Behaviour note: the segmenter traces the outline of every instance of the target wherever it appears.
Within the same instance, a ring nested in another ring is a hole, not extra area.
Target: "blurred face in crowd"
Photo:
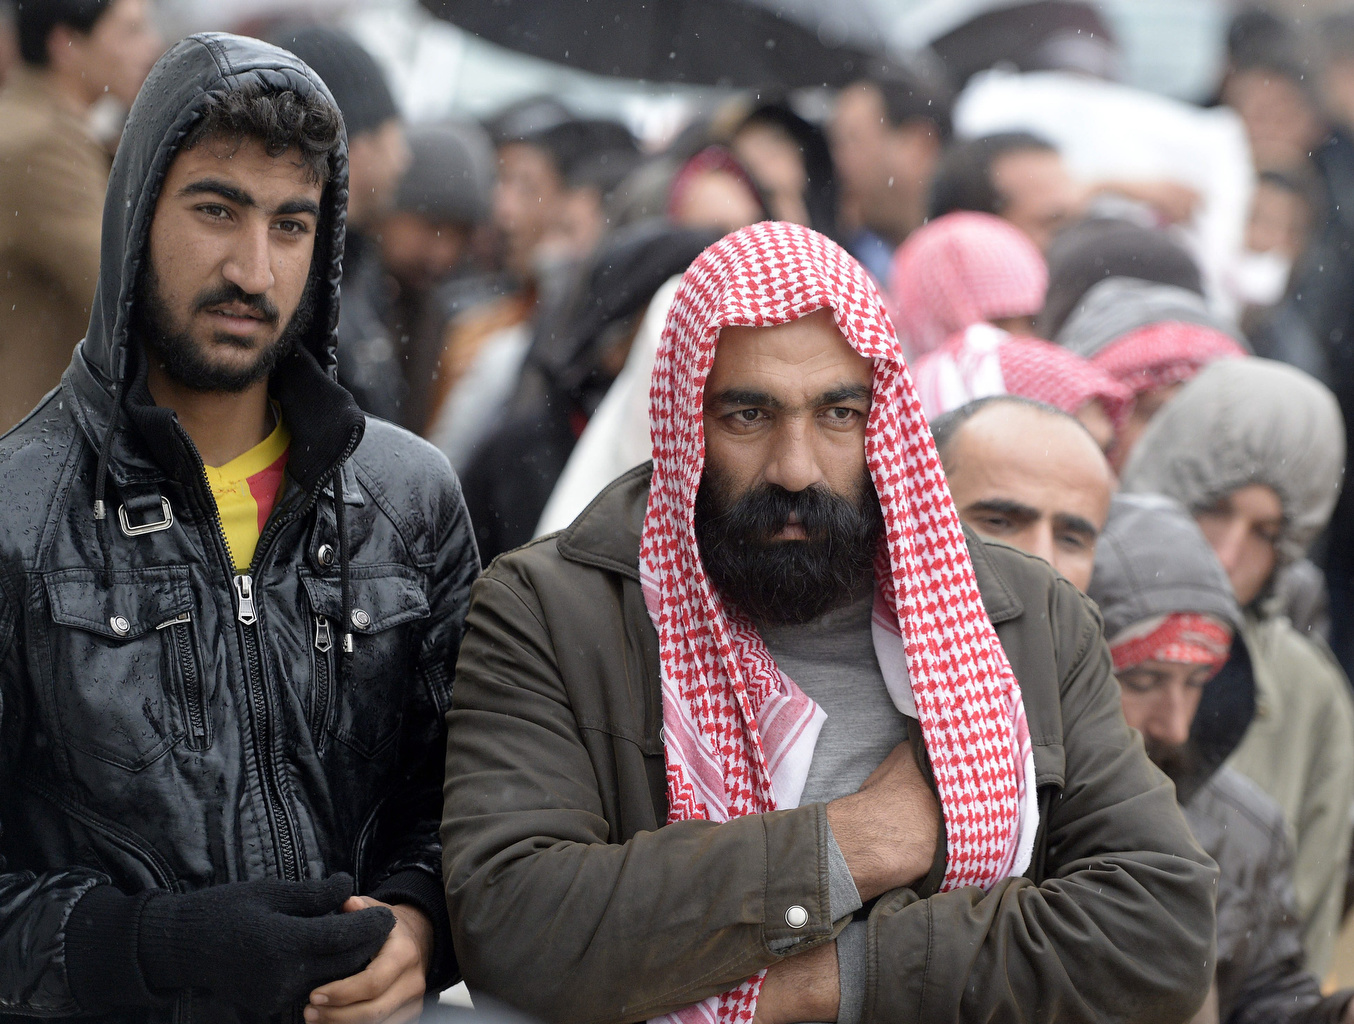
[[[379,128],[357,134],[349,140],[349,193],[348,224],[360,230],[371,229],[376,221],[393,207],[401,178],[408,168],[411,158],[403,126],[398,119],[392,118],[383,123]]]
[[[310,276],[322,190],[293,151],[273,158],[254,140],[210,138],[179,154],[171,164],[153,215],[149,241],[149,267],[138,302],[138,330],[151,358],[151,385],[164,378],[196,391],[241,391],[264,378],[292,347],[307,318],[298,315]]]
[[[883,518],[865,461],[865,432],[870,406],[873,363],[853,350],[825,309],[786,324],[766,328],[730,327],[722,330],[704,394],[705,469],[696,505],[696,530],[703,563],[717,589],[758,622],[806,622],[856,596],[870,585]]]
[[[1235,110],[1245,125],[1256,167],[1260,169],[1283,169],[1302,166],[1327,133],[1325,123],[1310,96],[1298,85],[1282,75],[1261,69],[1235,72],[1228,77],[1222,93],[1223,102]]]
[[[1278,544],[1284,534],[1284,511],[1279,495],[1266,484],[1249,484],[1220,499],[1211,506],[1195,512],[1195,518],[1231,580],[1238,603],[1246,607],[1261,594],[1271,579],[1278,563]]]
[[[763,214],[760,203],[744,181],[734,175],[721,170],[713,169],[693,175],[686,183],[672,213],[673,222],[684,227],[715,230],[727,233],[762,220]]]
[[[431,287],[454,271],[461,262],[470,243],[472,229],[467,225],[446,221],[431,220],[414,212],[400,210],[391,214],[383,221],[379,232],[384,266],[404,287],[419,290]]]
[[[1107,520],[1114,480],[1104,456],[1082,426],[1065,417],[1015,403],[994,402],[980,410],[958,428],[942,454],[949,488],[962,521],[984,537],[1005,542],[1045,560],[1084,592],[1092,574],[1096,541]]]
[[[1116,674],[1121,686],[1122,707],[1127,724],[1141,732],[1149,758],[1169,773],[1183,761],[1183,753],[1205,686],[1216,672],[1215,666],[1151,660],[1119,670]]]
[[[1027,234],[1041,250],[1046,250],[1056,235],[1078,217],[1082,208],[1083,193],[1067,170],[1061,155],[1054,151],[1039,149],[1025,149],[1004,153],[993,160],[990,172],[993,186],[1002,198],[1001,216]]]
[[[927,190],[941,153],[941,142],[932,122],[918,118],[895,127],[889,124],[884,99],[877,88],[865,82],[845,88],[838,98],[829,127],[832,154],[848,204],[852,205],[866,226],[898,242],[923,222]]]
[[[49,66],[65,81],[79,88],[85,103],[91,104],[109,93],[129,108],[149,72],[163,50],[163,41],[151,23],[149,0],[115,0],[86,34],[65,25],[56,25],[48,39]]]
[[[524,276],[531,274],[536,250],[558,219],[560,206],[564,193],[564,184],[550,155],[542,148],[522,142],[510,142],[499,150],[499,174],[493,197],[493,220],[504,240],[506,265],[512,270]]]
[[[772,125],[754,122],[741,129],[732,141],[731,151],[764,190],[773,218],[809,226],[810,221],[804,198],[808,177],[799,145],[788,134]]]

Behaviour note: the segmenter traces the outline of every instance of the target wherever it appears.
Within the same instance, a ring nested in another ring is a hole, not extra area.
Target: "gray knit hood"
[[[1213,313],[1200,295],[1184,288],[1126,277],[1111,277],[1102,281],[1087,291],[1054,338],[1057,343],[1086,358],[1091,358],[1113,342],[1134,331],[1153,324],[1168,322],[1196,324],[1214,329],[1232,337],[1249,352],[1251,348],[1235,327]]]
[[[1122,477],[1123,491],[1166,494],[1196,512],[1248,484],[1267,484],[1279,495],[1284,513],[1284,532],[1279,544],[1280,566],[1299,560],[1329,519],[1340,490],[1345,453],[1345,429],[1337,401],[1327,388],[1304,372],[1274,361],[1248,358],[1217,361],[1204,369],[1173,398],[1152,421],[1134,449]]]
[[[1192,516],[1179,502],[1157,495],[1119,495],[1114,498],[1106,525],[1097,542],[1093,577],[1086,593],[1099,605],[1105,624],[1105,635],[1110,641],[1127,628],[1145,620],[1177,613],[1207,614],[1239,630],[1242,618],[1230,581]]]

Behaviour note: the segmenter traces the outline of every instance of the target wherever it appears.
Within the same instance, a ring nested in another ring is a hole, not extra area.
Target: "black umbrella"
[[[844,85],[879,65],[884,46],[859,0],[837,0],[831,5],[803,0],[483,0],[421,0],[426,8],[457,26],[503,47],[591,72],[630,79],[747,88],[790,88],[815,85]]]

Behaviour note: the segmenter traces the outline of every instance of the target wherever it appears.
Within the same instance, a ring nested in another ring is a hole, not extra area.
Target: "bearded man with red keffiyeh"
[[[1169,787],[1124,723],[1108,651],[1093,606],[1040,562],[962,531],[889,318],[868,275],[832,241],[799,226],[762,222],[727,236],[696,259],[678,287],[654,370],[650,411],[655,460],[619,478],[567,529],[498,559],[476,586],[461,650],[449,733],[443,828],[444,872],[459,962],[472,992],[498,998],[550,1022],[677,1020],[685,1024],[965,1020],[1186,1021],[1207,992],[1213,947],[1213,865],[1192,840]]]

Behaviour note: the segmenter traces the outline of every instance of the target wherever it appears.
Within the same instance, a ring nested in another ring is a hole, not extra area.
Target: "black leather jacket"
[[[468,594],[479,564],[458,484],[444,456],[406,431],[364,416],[334,379],[334,338],[346,200],[346,152],[335,157],[321,215],[313,325],[302,346],[275,371],[271,388],[292,434],[287,480],[247,573],[235,573],[195,448],[171,411],[154,406],[146,389],[144,360],[128,328],[159,183],[207,94],[259,75],[285,88],[328,94],[315,76],[280,50],[233,37],[197,36],[177,44],[149,79],[132,113],[112,174],[104,220],[101,276],[90,327],[58,389],[0,442],[0,913],[0,1015],[63,1017],[99,1010],[76,1001],[67,970],[66,925],[75,903],[94,886],[111,883],[129,895],[153,886],[182,891],[260,877],[311,878],[351,871],[361,892],[425,907],[441,937],[430,984],[447,984],[454,970],[441,896],[439,838],[444,726]],[[151,1016],[177,1020],[230,1015],[187,996]],[[341,476],[341,519],[331,483]],[[353,652],[341,651],[341,635],[354,634]]]

